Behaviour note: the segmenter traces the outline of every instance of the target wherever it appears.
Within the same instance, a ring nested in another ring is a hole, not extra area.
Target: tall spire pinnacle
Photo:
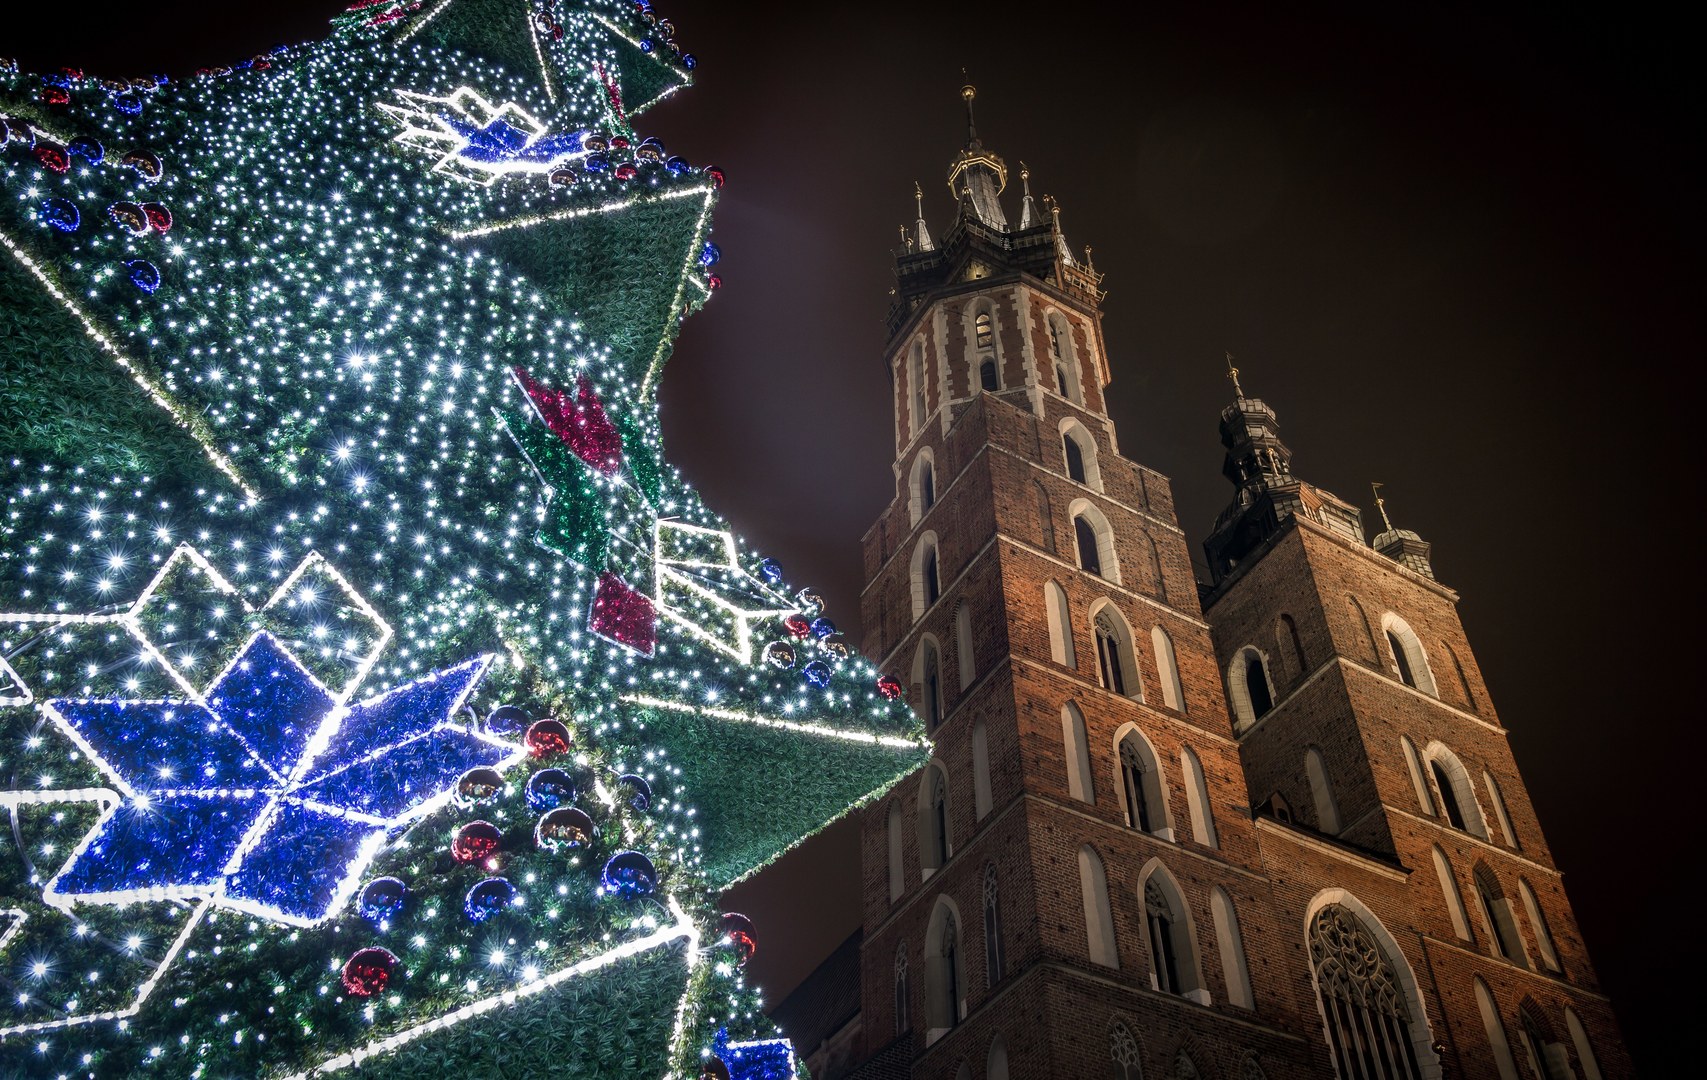
[[[915,250],[921,252],[934,250],[935,246],[929,232],[924,218],[923,207],[923,194],[921,185],[915,180],[916,220],[916,245]]]
[[[974,116],[973,103],[977,92],[975,87],[969,83],[962,86],[960,93],[966,107],[968,131],[967,148],[977,147],[979,141],[977,135]],[[966,69],[962,68],[963,77]]]
[[[1019,227],[1023,230],[1030,228],[1039,223],[1035,203],[1029,185],[1029,169],[1021,160],[1021,176],[1023,188],[1022,215]]]
[[[1225,353],[1228,372],[1227,376],[1232,382],[1235,393],[1237,399],[1242,401],[1244,397],[1239,380],[1239,370],[1234,364],[1234,357],[1229,351]]]
[[[1385,507],[1385,500],[1380,494],[1380,490],[1384,485],[1378,482],[1372,482],[1371,487],[1376,506],[1382,517],[1386,532],[1393,532],[1393,527]]]

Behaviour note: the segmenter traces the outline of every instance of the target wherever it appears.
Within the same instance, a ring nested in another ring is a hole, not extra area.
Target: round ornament
[[[161,277],[157,268],[151,263],[145,260],[133,260],[125,263],[130,280],[139,289],[147,294],[154,294],[161,282]]]
[[[826,605],[825,599],[817,590],[810,588],[804,588],[797,594],[796,599],[808,612],[815,615],[822,612]]]
[[[399,959],[386,949],[376,946],[361,949],[351,956],[342,969],[341,980],[344,989],[350,994],[357,997],[370,997],[381,993],[387,988],[399,965]]]
[[[465,896],[464,907],[465,916],[472,922],[483,923],[509,909],[516,901],[516,890],[513,884],[504,878],[492,877],[483,880],[474,885]]]
[[[844,641],[837,640],[824,642],[824,649],[834,658],[838,660],[847,660],[851,655],[851,649]]]
[[[708,290],[715,291],[721,289],[723,281],[719,275],[713,274],[708,276],[706,283]]]
[[[173,217],[170,210],[165,205],[153,202],[141,204],[141,208],[150,227],[163,234],[172,229]]]
[[[633,163],[624,163],[617,166],[613,174],[617,180],[627,181],[635,179],[638,175],[638,169]]]
[[[527,730],[524,740],[529,752],[533,757],[543,759],[560,755],[568,752],[572,745],[571,733],[565,724],[555,719],[547,718],[535,722]]]
[[[140,235],[149,232],[149,225],[146,213],[140,205],[129,201],[114,202],[108,209],[108,213],[112,220],[133,234]]]
[[[782,581],[783,571],[781,564],[773,558],[766,558],[759,564],[759,575],[767,584],[776,585]]]
[[[59,231],[72,233],[80,226],[80,214],[75,204],[64,198],[52,197],[45,200],[38,210],[38,217],[44,223]]]
[[[791,636],[798,639],[805,639],[811,634],[811,623],[801,615],[791,615],[784,619],[783,625],[786,632]]]
[[[894,701],[900,699],[903,693],[903,688],[900,682],[888,675],[881,675],[876,682],[877,691],[887,700]]]
[[[664,162],[666,171],[675,176],[683,175],[692,171],[692,166],[683,158],[679,156],[671,156]]]
[[[810,623],[810,631],[816,638],[823,640],[833,636],[838,632],[834,622],[824,617],[819,617]]]
[[[159,180],[164,172],[160,158],[150,150],[132,150],[124,155],[121,161],[124,165],[132,168],[146,181],[151,183]]]
[[[100,164],[104,157],[104,149],[98,141],[85,137],[80,137],[71,140],[66,146],[66,150],[70,155],[82,157],[91,164]]]
[[[803,677],[813,686],[820,689],[826,688],[830,685],[832,678],[832,669],[822,661],[814,660],[806,665],[802,670]]]
[[[571,187],[579,180],[580,175],[576,170],[566,167],[561,167],[551,171],[548,177],[548,185],[553,188],[564,188]]]
[[[707,241],[703,247],[699,259],[702,266],[709,267],[716,264],[721,258],[721,251],[717,244]]]
[[[488,860],[497,853],[502,837],[501,831],[492,823],[482,820],[477,820],[459,827],[451,846],[451,854],[458,863],[467,864]]]
[[[502,737],[510,737],[525,731],[533,720],[524,709],[514,705],[502,705],[493,709],[488,715],[485,721],[485,730],[490,734]]]
[[[407,889],[403,881],[394,877],[381,877],[368,882],[358,895],[357,908],[363,917],[374,923],[381,923],[395,916],[402,910],[407,894]]]
[[[621,135],[610,138],[609,147],[612,150],[624,150],[629,149],[631,144],[629,139]]]
[[[610,168],[609,158],[603,153],[594,152],[588,155],[583,161],[583,168],[590,173],[602,173]]]
[[[713,1055],[708,1057],[702,1062],[699,1080],[731,1080],[731,1074],[728,1067],[719,1057]]]
[[[696,56],[691,53],[684,53],[680,58],[684,68],[691,71],[697,68],[698,61]]]
[[[143,106],[141,99],[137,95],[130,93],[124,93],[113,96],[112,102],[115,109],[125,116],[136,116],[141,114]]]
[[[728,938],[736,950],[739,957],[738,964],[744,966],[756,952],[757,947],[756,934],[752,921],[744,915],[736,913],[725,913],[721,918],[720,923],[723,936]]]
[[[648,782],[641,776],[634,774],[625,774],[617,778],[617,783],[625,800],[633,809],[643,812],[649,810],[653,792]]]
[[[650,860],[638,851],[625,851],[614,856],[606,863],[601,875],[601,881],[605,892],[627,899],[642,897],[651,894],[656,886],[656,872]]]
[[[582,148],[591,153],[602,152],[609,148],[610,142],[609,138],[604,132],[594,131],[585,134],[581,141]]]
[[[66,88],[58,86],[48,86],[43,88],[41,96],[44,103],[50,106],[64,106],[70,103],[70,94]]]
[[[34,154],[41,164],[54,172],[65,173],[69,170],[70,159],[66,149],[56,142],[45,139],[37,139],[33,149]]]
[[[648,138],[638,145],[634,152],[636,159],[655,163],[664,159],[664,148],[660,141],[655,138]]]
[[[457,784],[456,795],[458,804],[467,807],[491,800],[504,790],[504,782],[501,775],[496,769],[489,767],[477,767],[463,773]]]
[[[654,49],[654,42],[649,38],[644,38],[639,41],[639,46],[642,52],[650,54]]]
[[[535,773],[526,784],[526,800],[530,808],[536,812],[541,813],[572,803],[578,794],[573,776],[561,769],[548,768]]]
[[[703,169],[704,174],[712,181],[714,187],[719,189],[723,187],[726,181],[726,176],[724,170],[716,166],[710,166]]]
[[[787,642],[777,641],[767,645],[763,654],[765,660],[773,666],[779,669],[787,669],[792,667],[796,660],[796,653],[794,647]]]
[[[0,144],[16,141],[28,146],[33,145],[34,138],[33,133],[24,121],[0,116]]]
[[[594,833],[594,826],[589,816],[575,807],[562,806],[543,814],[536,825],[535,834],[536,843],[540,848],[553,851],[570,850],[586,847],[591,843]]]

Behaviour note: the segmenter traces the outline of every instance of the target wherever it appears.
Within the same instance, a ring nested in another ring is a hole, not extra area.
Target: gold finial
[[[1021,159],[1020,163],[1021,167],[1021,174],[1022,181],[1029,181],[1029,169],[1025,162]]]
[[[1372,482],[1371,487],[1376,506],[1382,517],[1386,531],[1394,531],[1392,524],[1385,508],[1385,502],[1379,493],[1384,484],[1377,482]]]
[[[1228,371],[1227,377],[1232,381],[1237,399],[1242,401],[1244,397],[1239,380],[1239,370],[1234,364],[1234,356],[1229,352],[1225,353]]]

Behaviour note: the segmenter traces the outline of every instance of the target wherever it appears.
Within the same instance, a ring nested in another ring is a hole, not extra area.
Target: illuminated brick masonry
[[[1099,274],[1064,243],[1057,207],[1040,208],[1022,171],[1019,222],[1008,222],[999,198],[1013,177],[972,131],[948,178],[958,215],[936,238],[921,219],[898,258],[887,355],[895,403],[896,497],[865,537],[864,651],[904,686],[935,741],[931,763],[863,811],[864,931],[777,1011],[819,1077],[999,1080],[1022,1078],[1606,1078],[1632,1075],[1625,1049],[1456,610],[1457,594],[1431,576],[1427,543],[1392,527],[1367,543],[1358,509],[1294,476],[1271,409],[1238,388],[1220,423],[1233,499],[1205,543],[1211,580],[1198,583],[1165,477],[1123,457],[1102,396],[1113,370],[1101,329]],[[859,998],[838,1010],[828,984],[857,961]]]

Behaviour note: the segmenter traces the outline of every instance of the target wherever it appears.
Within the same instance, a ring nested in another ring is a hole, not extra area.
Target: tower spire
[[[1384,485],[1379,482],[1372,482],[1371,487],[1375,503],[1384,523],[1385,531],[1393,532],[1393,526],[1385,508],[1385,500],[1380,494],[1380,490]]]
[[[1021,161],[1021,177],[1023,190],[1022,213],[1019,229],[1028,229],[1039,223],[1035,203],[1029,185],[1029,170],[1025,163]]]
[[[1225,353],[1228,371],[1227,376],[1232,382],[1236,397],[1241,402],[1244,398],[1239,380],[1239,370],[1234,364],[1234,356],[1229,351]]]
[[[975,125],[973,102],[976,96],[976,88],[968,82],[961,89],[961,97],[965,103],[968,130],[967,149],[978,147],[979,143]],[[964,77],[966,73],[963,67],[962,72]]]
[[[1384,484],[1377,482],[1371,484],[1376,506],[1381,515],[1385,530],[1373,539],[1370,547],[1407,568],[1430,579],[1434,578],[1431,560],[1432,545],[1412,530],[1394,527],[1387,512],[1384,499],[1379,492]]]
[[[915,180],[916,218],[916,245],[915,250],[922,252],[934,250],[935,246],[926,224],[923,211],[923,194],[921,185]]]

